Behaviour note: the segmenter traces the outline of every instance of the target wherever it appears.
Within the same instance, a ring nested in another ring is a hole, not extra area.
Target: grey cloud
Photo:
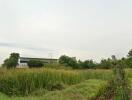
[[[12,43],[8,43],[0,42],[0,46],[5,47],[18,48],[22,49],[26,49],[34,51],[47,52],[52,52],[55,51],[47,48],[42,48],[29,45],[19,44]]]

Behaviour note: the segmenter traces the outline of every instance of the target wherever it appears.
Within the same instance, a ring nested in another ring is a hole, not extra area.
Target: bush
[[[42,65],[44,65],[42,61],[36,60],[29,60],[28,63],[27,63],[30,68],[39,68],[44,66]]]
[[[113,67],[113,64],[111,59],[103,59],[102,61],[101,59],[100,65],[99,63],[98,68],[109,69]]]
[[[132,57],[132,48],[128,53],[128,57]]]
[[[69,66],[73,68],[77,68],[78,66],[76,58],[73,57],[69,57],[65,55],[62,55],[59,59],[59,63],[64,65],[65,66]]]
[[[132,68],[132,57],[128,58],[122,59],[122,61],[125,67],[130,68]]]
[[[73,68],[67,66],[66,68],[64,65],[57,63],[48,63],[43,66],[46,68],[59,69],[63,69],[68,70]]]
[[[95,68],[96,66],[96,65],[93,60],[86,60],[83,62],[79,60],[78,62],[78,66],[80,66],[80,68],[86,68],[90,69],[91,68]]]

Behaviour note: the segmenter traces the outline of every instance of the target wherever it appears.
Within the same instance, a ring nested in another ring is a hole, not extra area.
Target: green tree
[[[132,48],[128,53],[127,58],[122,58],[121,61],[123,62],[124,66],[128,68],[132,68]]]
[[[84,62],[82,61],[78,61],[78,63],[81,68],[89,68],[87,69],[91,68],[95,68],[96,66],[96,65],[93,60],[85,60]]]
[[[78,67],[76,58],[67,56],[66,55],[62,55],[59,59],[59,63],[65,65],[65,66],[69,66],[73,68],[77,68]]]
[[[19,53],[11,53],[9,58],[4,60],[4,62],[3,66],[7,68],[16,68],[17,64],[18,66]]]
[[[128,58],[122,59],[122,61],[125,67],[130,68],[132,68],[132,57]]]
[[[112,60],[108,58],[109,59],[102,59],[99,65],[101,67],[99,68],[103,68],[107,69],[112,68],[113,64],[112,66]]]
[[[129,58],[132,57],[132,49],[128,52],[128,56]]]
[[[20,56],[19,57],[19,53],[11,53],[10,56],[10,58],[14,58],[14,59],[18,60]]]

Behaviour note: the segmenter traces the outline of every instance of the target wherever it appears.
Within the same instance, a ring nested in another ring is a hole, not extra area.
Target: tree
[[[78,61],[78,68],[83,68],[83,61],[79,60]]]
[[[87,69],[91,68],[95,68],[96,66],[96,65],[93,60],[85,60],[84,62],[79,60],[78,63],[78,65],[82,68],[89,68]]]
[[[123,62],[124,66],[124,67],[131,68],[132,68],[132,57],[128,58],[125,58],[121,60]]]
[[[62,55],[59,59],[59,63],[62,64],[66,66],[68,66],[69,57],[65,55]]]
[[[108,58],[109,59],[102,59],[99,65],[101,67],[99,68],[103,68],[107,69],[112,68],[113,64],[112,66],[112,60]]]
[[[132,68],[132,48],[128,53],[127,58],[122,58],[121,61],[123,62],[124,66],[128,68]]]
[[[129,58],[132,57],[132,49],[128,52],[128,56]]]
[[[18,60],[20,56],[19,57],[19,53],[11,53],[10,56],[10,58],[14,58],[14,59]]]
[[[4,62],[3,66],[9,68],[16,68],[17,64],[18,66],[19,53],[11,53],[9,58],[4,60]]]
[[[69,66],[73,68],[77,68],[78,67],[76,58],[67,56],[66,55],[62,55],[59,59],[59,63],[64,65],[65,66]]]
[[[39,68],[44,66],[42,65],[44,65],[42,61],[38,60],[29,60],[28,63],[27,63],[30,68]]]

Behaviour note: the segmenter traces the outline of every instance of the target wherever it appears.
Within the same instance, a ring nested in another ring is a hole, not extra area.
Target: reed
[[[89,79],[99,79],[108,80],[111,76],[111,71],[101,70],[100,71],[96,70],[80,70],[82,71],[74,70],[68,70],[62,69],[58,70],[56,69],[42,68],[40,69],[14,69],[10,70],[2,69],[0,71],[0,92],[4,93],[11,96],[12,95],[20,95],[25,96],[23,95],[28,95],[34,91],[38,90],[39,89],[45,89],[49,90],[60,89],[64,87],[66,85],[71,85],[79,83],[82,81]]]

